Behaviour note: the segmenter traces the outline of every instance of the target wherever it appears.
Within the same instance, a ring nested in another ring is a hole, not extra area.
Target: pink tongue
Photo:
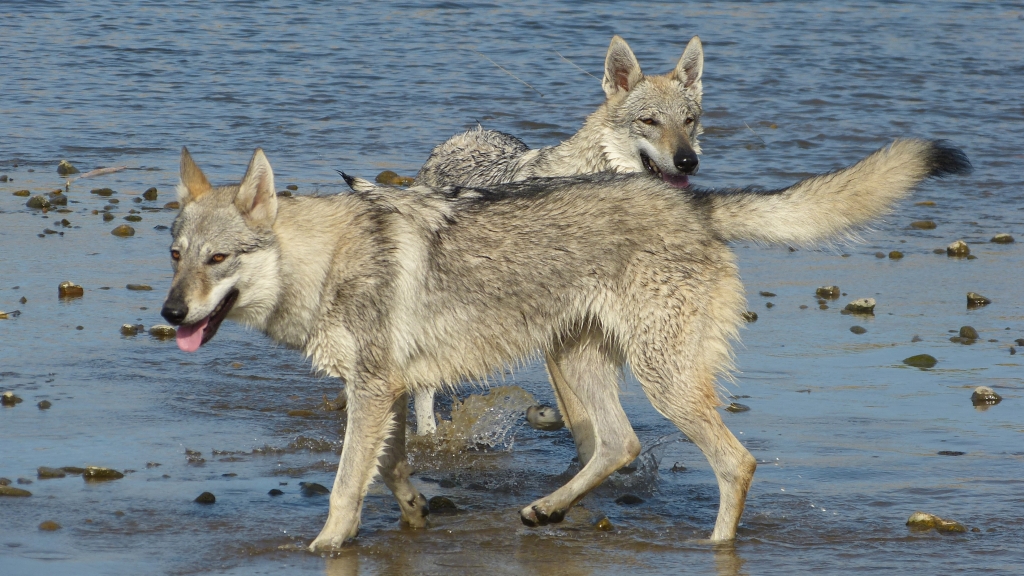
[[[187,352],[194,352],[199,349],[202,343],[203,332],[208,323],[209,317],[191,325],[182,325],[177,328],[176,342],[181,350]]]
[[[686,188],[689,184],[688,177],[685,175],[673,175],[663,174],[664,181],[668,183],[674,187],[681,188]]]

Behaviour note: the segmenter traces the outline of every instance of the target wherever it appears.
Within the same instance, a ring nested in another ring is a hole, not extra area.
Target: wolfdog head
[[[192,352],[211,339],[225,317],[259,327],[271,309],[279,286],[277,270],[278,253],[272,227],[277,215],[277,201],[271,168],[262,150],[256,149],[240,185],[212,187],[187,150],[182,148],[178,193],[181,209],[172,227],[171,261],[174,272],[171,288],[160,314],[172,324],[178,325],[177,342],[182,351]]]
[[[697,173],[699,146],[697,138],[702,132],[700,120],[701,112],[703,53],[700,38],[693,36],[674,70],[664,75],[646,76],[642,73],[638,61],[625,41],[620,36],[614,36],[607,52],[604,77],[602,84],[608,100],[595,114],[595,119],[604,124],[602,128],[606,136],[603,143],[619,171],[646,171],[677,187],[688,186],[688,176]]]

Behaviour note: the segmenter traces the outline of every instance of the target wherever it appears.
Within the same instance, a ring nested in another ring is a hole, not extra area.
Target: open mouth
[[[230,311],[239,294],[238,289],[232,289],[218,304],[211,314],[205,318],[193,324],[179,326],[177,330],[176,342],[181,350],[187,352],[195,352],[201,346],[213,338],[222,322]]]
[[[650,157],[645,152],[640,152],[640,158],[644,167],[649,173],[662,180],[674,187],[681,188],[686,188],[689,184],[688,177],[683,174],[665,174]]]

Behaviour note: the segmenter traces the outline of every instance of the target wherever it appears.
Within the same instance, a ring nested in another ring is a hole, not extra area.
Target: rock
[[[386,169],[376,176],[375,181],[382,184],[396,186],[408,186],[414,184],[414,178],[404,176],[400,176],[394,172]]]
[[[979,338],[979,334],[973,327],[969,326],[962,326],[959,331],[959,337],[967,339],[975,340]]]
[[[7,486],[11,484],[11,480],[7,478],[1,477],[0,478],[0,486]]]
[[[934,529],[940,532],[947,533],[965,533],[966,529],[963,525],[955,521],[943,519],[932,514],[916,511],[909,518],[906,525],[912,529],[922,531]]]
[[[844,310],[849,313],[873,315],[873,312],[877,302],[872,298],[862,298],[853,301],[846,305]]]
[[[66,472],[61,469],[42,466],[37,468],[37,477],[40,479],[45,479],[62,478],[66,477]]]
[[[771,292],[765,291],[761,291],[760,290],[759,295],[763,297],[776,297],[776,294]]]
[[[758,316],[756,312],[750,311],[745,311],[741,316],[746,322],[750,323],[758,321]]]
[[[19,190],[14,192],[13,191],[13,195],[19,197],[29,197],[32,193],[28,190]]]
[[[431,514],[448,514],[457,512],[458,508],[452,500],[444,496],[434,496],[428,500],[428,508]]]
[[[968,292],[966,296],[967,298],[967,309],[973,309],[985,306],[993,302],[988,298],[974,292]]]
[[[35,209],[49,209],[51,205],[50,201],[46,197],[42,195],[35,195],[30,198],[26,203],[27,207]]]
[[[1024,338],[1020,338],[1015,340],[1015,343],[1020,346],[1024,346]]]
[[[29,491],[22,489],[13,487],[6,485],[2,485],[0,488],[0,497],[6,496],[9,497],[28,497],[32,495]]]
[[[215,503],[216,499],[212,493],[208,492],[203,492],[193,501],[201,504],[211,504]]]
[[[93,189],[89,192],[92,194],[104,197],[111,197],[116,192],[110,188],[96,188],[98,189]]]
[[[967,244],[962,240],[958,240],[947,246],[946,251],[947,255],[951,257],[965,257],[970,255],[970,250]]]
[[[165,340],[175,338],[176,334],[176,330],[172,327],[168,325],[152,325],[148,333],[153,337],[161,340]]]
[[[902,252],[893,250],[895,251],[890,251],[888,255],[889,259],[897,260],[901,259],[905,256]]]
[[[926,354],[920,354],[903,359],[903,363],[910,366],[925,369],[932,368],[937,364],[937,360],[933,356]]]
[[[840,288],[837,286],[824,286],[816,289],[816,296],[821,299],[835,300],[839,298],[841,294]],[[824,304],[824,302],[819,302],[819,304]]]
[[[989,406],[997,404],[1002,401],[1002,397],[991,388],[984,386],[979,386],[972,393],[971,399],[974,406]]]
[[[37,405],[39,409],[44,410],[49,409],[52,405],[51,401],[46,400],[42,400],[44,401],[40,401]]]
[[[32,484],[33,482],[32,480],[27,478],[21,477],[17,478],[17,483],[25,485]]]
[[[276,489],[271,489],[267,494],[274,497],[279,496],[284,494],[283,490],[278,489],[274,488]]]
[[[127,284],[125,289],[132,291],[151,291],[152,287],[148,285],[144,284]]]
[[[1014,237],[1009,234],[1005,233],[999,233],[994,236],[990,241],[994,243],[1006,244],[1015,242]]]
[[[112,469],[94,466],[87,466],[82,474],[83,478],[87,481],[106,481],[120,479],[124,477],[124,474],[118,471]]]
[[[151,187],[142,194],[142,198],[146,200],[152,201],[157,199],[158,195],[158,191],[156,187]]]
[[[526,418],[528,423],[532,428],[540,430],[549,431],[559,430],[564,427],[564,423],[557,409],[543,405],[529,406],[526,411]]]
[[[774,307],[774,304],[771,302],[766,302],[766,308],[770,309]]]
[[[277,192],[277,196],[284,197],[291,197],[293,193],[289,190],[284,190],[282,191]]]
[[[144,329],[143,325],[139,324],[123,324],[119,332],[124,336],[135,336]]]
[[[8,182],[9,178],[8,175],[4,174],[0,174],[0,182]]]
[[[13,391],[8,391],[3,393],[0,397],[0,405],[7,406],[14,406],[19,403],[23,401],[20,397],[16,396]]]
[[[606,531],[604,532],[612,531],[614,528],[611,522],[607,517],[603,517],[594,524],[595,528],[599,531]]]
[[[936,222],[929,220],[923,220],[911,222],[910,227],[917,229],[923,229],[927,230],[936,228]]]
[[[966,452],[960,451],[949,451],[943,450],[945,451],[941,451],[937,452],[938,455],[947,456],[962,456],[966,454]]]
[[[125,220],[129,222],[138,222],[142,221],[142,217],[138,215],[129,215],[124,217],[124,221]]]
[[[286,189],[292,191],[296,191],[298,190],[298,186],[294,184],[290,184],[286,186]]]
[[[84,296],[84,289],[79,285],[77,285],[69,281],[64,281],[58,285],[58,294],[60,298],[75,298]]]
[[[634,505],[643,503],[645,501],[643,499],[635,495],[629,494],[625,494],[615,500],[615,503],[622,505]]]
[[[59,530],[63,527],[58,523],[52,520],[48,520],[43,522],[39,525],[38,529],[44,531],[54,531]]]
[[[882,259],[886,257],[886,255],[884,252],[878,251],[879,252],[875,252],[874,255],[877,258]]]
[[[298,483],[301,487],[300,491],[303,496],[313,496],[330,494],[330,491],[325,487],[317,483],[303,482]]]
[[[672,472],[676,473],[683,472],[687,471],[687,468],[680,462],[675,462],[670,470]]]
[[[913,205],[918,206],[934,206],[937,204],[933,201],[919,201],[921,202],[917,202]]]
[[[858,335],[863,334],[867,332],[867,330],[860,326],[856,325],[851,327],[850,328],[849,330],[853,333]]]
[[[180,204],[176,201],[172,201],[165,204],[164,207],[166,209],[175,209],[175,210],[180,208]]]
[[[334,400],[329,400],[325,394],[323,394],[323,402],[321,406],[325,411],[336,411],[345,410],[347,407],[347,394],[343,391],[338,394]]]
[[[57,170],[58,175],[63,176],[79,173],[79,170],[69,162],[66,160],[61,160],[58,165]]]
[[[133,236],[135,232],[134,228],[126,224],[122,224],[114,228],[111,232],[111,234],[120,237],[128,237]]]
[[[104,222],[112,221],[115,217],[112,213],[108,212],[104,212],[102,218]]]
[[[750,410],[749,406],[742,404],[733,402],[726,406],[725,410],[734,413],[738,413],[745,412]]]
[[[287,411],[287,415],[291,417],[310,417],[315,415],[315,412],[313,410],[303,409],[295,409]]]
[[[68,474],[75,475],[80,475],[85,474],[86,468],[77,467],[71,466],[66,466],[61,468],[61,470]]]

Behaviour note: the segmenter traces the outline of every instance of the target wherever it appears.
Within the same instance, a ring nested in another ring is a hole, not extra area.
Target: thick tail
[[[762,192],[710,193],[705,198],[711,205],[712,220],[715,230],[726,240],[753,240],[773,243],[810,244],[846,236],[889,211],[895,202],[908,195],[916,185],[926,178],[969,173],[972,167],[964,152],[944,141],[931,141],[916,139],[899,139],[850,167],[806,179],[786,189]]]

